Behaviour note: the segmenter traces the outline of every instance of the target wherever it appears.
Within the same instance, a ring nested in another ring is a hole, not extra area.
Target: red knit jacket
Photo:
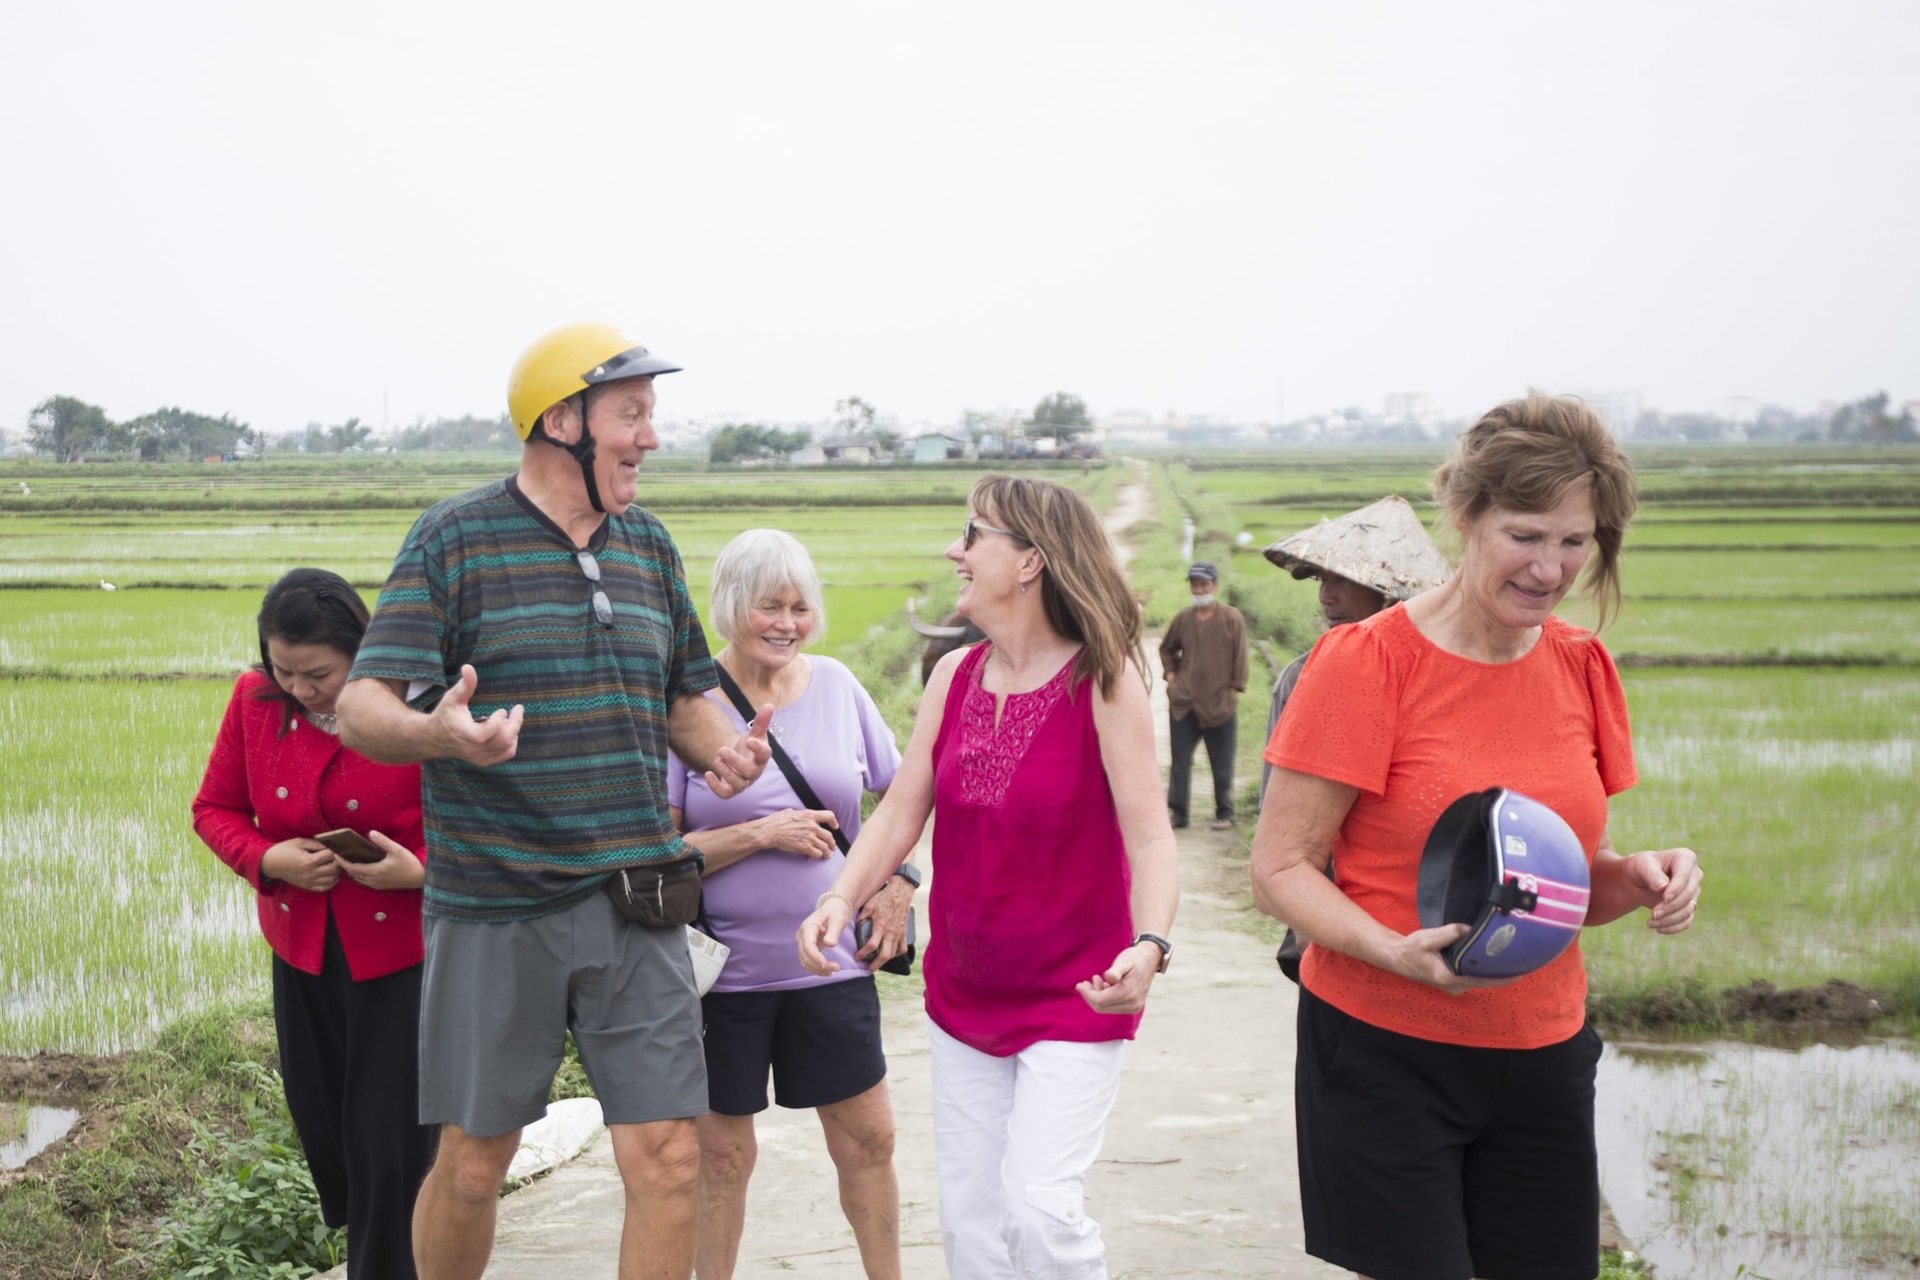
[[[419,767],[378,765],[295,716],[294,727],[281,737],[282,703],[257,696],[274,688],[269,677],[251,670],[238,679],[192,810],[194,830],[227,865],[256,888],[259,925],[273,951],[296,968],[315,975],[321,971],[329,903],[353,980],[360,981],[383,976],[422,962],[421,892],[370,890],[344,875],[331,891],[317,894],[277,880],[262,886],[260,864],[265,851],[279,841],[347,826],[364,833],[374,829],[426,858]]]

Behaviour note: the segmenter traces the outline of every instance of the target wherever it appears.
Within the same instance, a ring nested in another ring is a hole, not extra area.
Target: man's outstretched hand
[[[736,795],[757,780],[772,755],[767,739],[768,728],[774,709],[773,703],[761,707],[744,734],[731,746],[723,747],[716,753],[712,768],[704,774],[706,782],[716,796],[723,799]]]
[[[475,719],[469,704],[477,685],[477,673],[472,665],[462,665],[459,681],[447,688],[431,714],[445,749],[438,754],[479,766],[493,765],[512,759],[516,753],[524,712],[522,704],[496,710],[482,719]]]

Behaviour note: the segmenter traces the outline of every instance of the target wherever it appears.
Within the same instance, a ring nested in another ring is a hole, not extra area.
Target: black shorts
[[[767,1080],[771,1068],[778,1106],[794,1109],[813,1108],[847,1100],[869,1090],[885,1077],[886,1065],[881,1042],[880,1011],[875,981],[869,976],[796,989],[766,992],[714,992],[703,998],[709,1110],[723,1115],[753,1115],[768,1107]]]
[[[1589,1280],[1597,1272],[1599,1196],[1594,1129],[1594,1091],[1601,1041],[1589,1025],[1559,1044],[1531,1050],[1472,1048],[1416,1039],[1372,1026],[1301,990],[1295,1084],[1298,1152],[1306,1248],[1312,1255],[1378,1280]]]

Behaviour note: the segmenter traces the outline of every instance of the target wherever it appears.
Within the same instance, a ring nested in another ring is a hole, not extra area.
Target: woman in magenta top
[[[1096,514],[1082,497],[1056,483],[988,476],[974,485],[965,532],[947,551],[963,582],[957,609],[982,628],[987,641],[944,658],[928,684],[900,772],[798,936],[803,963],[819,974],[838,969],[829,949],[855,911],[903,861],[934,815],[933,876],[925,976],[933,1049],[933,1101],[943,1241],[951,1277],[1104,1277],[1100,1229],[1083,1212],[1086,1180],[1116,1093],[1125,1042],[1134,1036],[1153,978],[1165,968],[1178,893],[1176,846],[1161,795],[1134,598]]]
[[[414,1277],[410,1223],[416,1192],[431,1162],[434,1130],[418,1124],[416,1062],[422,957],[421,894],[424,848],[419,767],[380,765],[343,746],[336,735],[334,707],[368,622],[368,610],[351,585],[320,569],[294,569],[269,588],[258,617],[261,664],[239,677],[192,809],[194,830],[222,861],[255,888],[261,929],[272,950],[272,991],[281,1070],[288,1104],[329,1227],[348,1227],[348,1274],[354,1280]],[[367,837],[384,856],[373,862],[347,862],[313,836],[348,827]]]

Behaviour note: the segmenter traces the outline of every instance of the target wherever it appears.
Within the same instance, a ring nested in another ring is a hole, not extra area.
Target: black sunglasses
[[[986,525],[969,517],[963,528],[963,549],[971,549],[980,534],[991,533],[1009,537],[1024,544],[1031,545],[1029,540],[1014,532]]]
[[[580,550],[575,552],[575,558],[583,574],[594,586],[591,599],[593,613],[597,621],[608,628],[613,625],[613,612],[610,600],[605,591],[600,586],[602,576],[600,567],[594,556],[588,551]]]

